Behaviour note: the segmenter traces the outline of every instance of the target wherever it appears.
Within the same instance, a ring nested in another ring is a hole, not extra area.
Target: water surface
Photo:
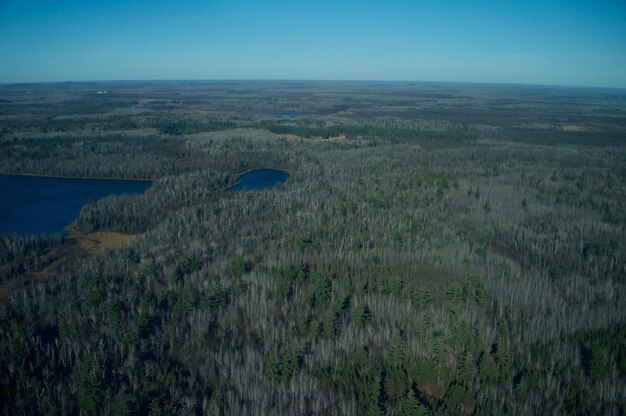
[[[276,117],[289,118],[301,118],[306,116],[307,115],[302,113],[288,112],[277,112],[273,113],[257,113],[258,116]]]
[[[36,234],[69,234],[63,229],[77,218],[83,205],[89,202],[94,202],[109,195],[132,194],[141,194],[152,185],[150,181],[107,180],[54,178],[35,176],[0,175],[0,233],[16,233],[21,235]]]
[[[229,188],[231,191],[254,190],[260,190],[270,188],[277,184],[286,182],[289,177],[289,173],[283,170],[273,169],[256,169],[241,174],[237,183]]]

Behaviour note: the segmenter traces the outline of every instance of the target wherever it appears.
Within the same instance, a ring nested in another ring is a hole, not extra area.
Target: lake
[[[55,178],[36,176],[0,175],[0,233],[16,233],[20,235],[39,234],[57,234],[68,235],[64,228],[77,218],[83,205],[89,202],[93,202],[111,195],[128,194],[132,195],[141,194],[151,186],[152,181],[105,180],[91,179],[77,179]]]
[[[306,117],[306,114],[301,113],[287,112],[278,112],[276,113],[258,113],[255,115],[259,116],[272,117],[293,118],[299,118]]]
[[[286,182],[289,177],[289,173],[283,170],[273,169],[255,169],[241,174],[238,181],[228,189],[233,191],[254,190],[260,190],[270,188],[277,184]]]

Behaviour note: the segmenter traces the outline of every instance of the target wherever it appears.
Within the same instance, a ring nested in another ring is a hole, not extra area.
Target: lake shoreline
[[[92,203],[113,195],[138,195],[143,194],[154,185],[154,181],[122,180],[104,180],[89,178],[76,179],[35,175],[24,175],[0,174],[0,194],[5,195],[0,201],[0,233],[23,235],[56,234],[64,235],[68,233],[63,228],[78,218],[83,207],[88,203]]]
[[[134,178],[133,179],[121,178],[92,177],[69,176],[53,175],[48,174],[26,173],[16,173],[0,172],[0,175],[5,176],[13,176],[32,177],[36,177],[58,179],[88,180],[97,180],[120,181],[150,182],[154,182],[159,179]]]

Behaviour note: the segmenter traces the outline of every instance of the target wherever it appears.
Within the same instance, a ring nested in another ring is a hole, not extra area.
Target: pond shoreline
[[[275,171],[285,173],[289,176],[291,176],[290,172],[286,170],[282,169],[274,168],[253,168],[255,169],[251,169],[238,173],[237,176],[237,181],[223,189],[228,190],[229,190],[241,183],[242,177],[244,175],[258,171]]]

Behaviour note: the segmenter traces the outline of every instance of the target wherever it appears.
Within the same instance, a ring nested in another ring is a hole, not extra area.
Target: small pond
[[[260,190],[270,188],[277,184],[286,182],[289,177],[289,173],[287,171],[275,169],[255,169],[241,174],[238,181],[228,189],[233,191],[252,190]]]
[[[0,233],[16,233],[20,235],[39,234],[57,234],[68,235],[64,228],[77,218],[83,205],[89,202],[94,202],[110,195],[131,194],[142,194],[152,185],[151,181],[81,179],[56,178],[37,176],[0,175]]]

